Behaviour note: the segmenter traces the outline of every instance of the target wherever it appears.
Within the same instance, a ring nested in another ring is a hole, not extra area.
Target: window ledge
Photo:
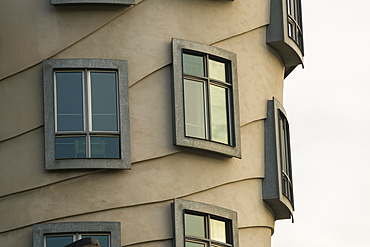
[[[130,5],[135,5],[135,0],[51,0],[51,4],[54,5],[60,5],[79,4],[110,4],[125,5],[129,6]]]

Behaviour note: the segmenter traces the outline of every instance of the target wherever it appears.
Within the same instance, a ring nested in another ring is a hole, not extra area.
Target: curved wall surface
[[[276,52],[266,44],[266,27],[269,23],[270,7],[269,0],[201,1],[177,0],[136,0],[136,5],[130,7],[109,5],[52,6],[48,0],[26,0],[21,3],[14,1],[1,4],[0,13],[2,25],[0,44],[1,63],[0,68],[0,223],[0,242],[2,246],[19,246],[32,247],[33,224],[90,221],[113,221],[121,223],[121,246],[172,246],[173,233],[172,229],[171,204],[175,198],[205,203],[233,210],[238,213],[239,246],[270,246],[275,220],[272,210],[262,199],[262,180],[264,176],[264,122],[267,110],[267,101],[274,97],[282,102],[283,92],[284,66]],[[44,156],[44,138],[42,61],[46,59],[70,59],[75,58],[119,59],[128,61],[129,98],[131,149],[131,170],[79,170],[45,171]],[[173,146],[172,125],[171,77],[171,38],[183,39],[221,48],[237,54],[239,103],[242,159],[230,158],[206,151]]]

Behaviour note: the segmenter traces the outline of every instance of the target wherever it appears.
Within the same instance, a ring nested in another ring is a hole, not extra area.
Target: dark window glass
[[[228,117],[227,110],[227,92],[226,88],[219,87],[211,84],[210,89],[210,104],[211,116],[212,136],[212,140],[223,143],[228,144],[228,122],[227,115]]]
[[[204,73],[203,56],[199,56],[187,54],[183,54],[183,72],[187,74],[190,74],[198,76],[204,76]]]
[[[56,82],[57,110],[57,131],[81,131],[84,129],[83,124],[83,95],[82,76],[82,72],[56,72]]]
[[[196,81],[192,80],[184,79],[184,88],[185,122],[185,130],[186,136],[200,138],[205,139],[205,118],[204,95],[204,83],[200,81]]]
[[[56,137],[56,159],[60,159],[79,158],[86,158],[86,137],[82,136],[79,136],[75,137]]]
[[[101,137],[91,136],[90,140],[91,148],[91,158],[120,158],[120,146],[119,137]]]
[[[82,235],[82,238],[87,238],[89,237],[94,238],[98,240],[101,247],[109,247],[109,236],[107,235]]]
[[[185,219],[185,235],[187,235],[205,238],[206,237],[205,228],[205,217],[203,216],[196,215],[190,214],[186,214],[184,215]]]
[[[117,110],[117,96],[116,73],[108,72],[90,72],[91,80],[91,90],[92,124],[92,130],[105,131],[118,131]]]
[[[63,247],[73,242],[73,236],[57,236],[53,237],[46,237],[46,247]]]

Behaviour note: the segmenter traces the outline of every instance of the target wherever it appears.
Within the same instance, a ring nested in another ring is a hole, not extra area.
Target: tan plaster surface
[[[239,246],[244,247],[256,247],[254,246],[263,247],[270,247],[271,245],[271,229],[266,227],[258,227],[254,228],[247,228],[239,229]]]
[[[0,142],[6,139],[17,135],[21,133],[43,125],[43,94],[42,71],[42,65],[38,65],[21,73],[17,74],[2,81],[0,81]]]

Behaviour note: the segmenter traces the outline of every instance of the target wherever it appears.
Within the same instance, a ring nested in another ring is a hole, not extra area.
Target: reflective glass
[[[184,79],[184,93],[185,115],[185,132],[186,136],[200,138],[205,140],[205,122],[204,99],[204,89],[203,82],[196,81]]]
[[[186,54],[183,54],[183,73],[195,75],[200,76],[204,76],[204,69],[203,56],[199,56]]]
[[[205,220],[204,216],[194,215],[190,214],[186,214],[184,215],[185,219],[185,235],[187,235],[199,237],[205,237]]]
[[[210,229],[211,239],[222,242],[225,242],[226,244],[226,224],[224,221],[214,220],[216,219],[211,219],[210,222]]]
[[[210,104],[211,116],[212,140],[223,143],[228,144],[228,130],[227,107],[227,89],[213,85],[210,85]]]
[[[56,85],[57,107],[57,131],[80,131],[84,130],[83,125],[83,95],[82,76],[82,72],[56,72]]]
[[[216,61],[210,59],[209,62],[209,77],[214,79],[226,82],[226,67],[225,63]]]
[[[60,159],[79,158],[86,158],[86,137],[82,136],[79,136],[75,137],[56,137],[56,159]]]
[[[199,243],[189,242],[185,242],[185,247],[204,247],[205,245],[206,244]]]
[[[116,73],[110,72],[90,72],[91,80],[91,87],[92,121],[92,130],[105,131],[118,131],[117,122],[117,92],[116,77]]]
[[[94,238],[98,240],[101,247],[109,247],[109,236],[107,235],[82,235],[82,238],[87,238],[89,237]]]
[[[46,247],[63,247],[73,242],[73,236],[57,236],[53,237],[46,237]]]
[[[91,158],[120,158],[120,151],[119,147],[120,147],[119,137],[103,137],[91,136],[90,138],[91,150]]]

